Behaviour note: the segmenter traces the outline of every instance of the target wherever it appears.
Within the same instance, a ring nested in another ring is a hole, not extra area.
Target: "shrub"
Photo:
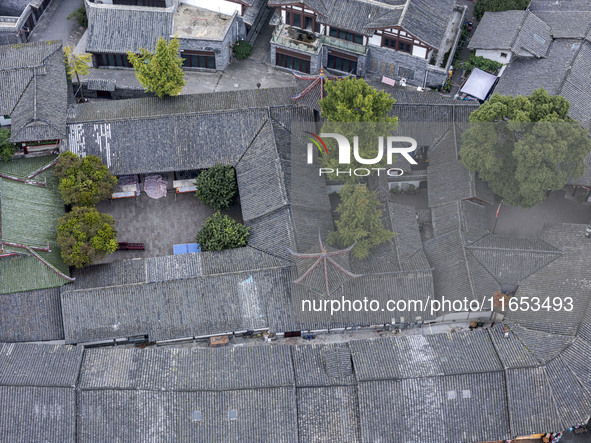
[[[245,226],[226,215],[222,215],[219,211],[210,216],[206,221],[204,225],[195,238],[200,245],[202,251],[216,251],[237,248],[246,246],[248,238],[250,234],[250,228]]]
[[[468,60],[460,64],[459,67],[465,70],[468,75],[474,68],[478,68],[489,73],[493,74],[503,66],[503,64],[499,62],[494,61],[481,56],[476,56],[473,54],[469,56]]]
[[[0,159],[5,162],[9,161],[12,157],[16,151],[16,146],[8,141],[11,134],[10,130],[6,129],[0,129]]]
[[[475,6],[474,11],[474,15],[479,22],[486,11],[496,12],[508,10],[523,10],[527,8],[532,0],[477,0]]]
[[[246,41],[243,40],[238,42],[233,45],[233,53],[236,58],[240,60],[246,59],[247,58],[251,55],[252,51],[252,45]]]
[[[79,25],[86,28],[88,27],[88,20],[86,10],[84,4],[81,7],[75,10],[69,15],[67,17],[68,20],[72,19],[76,19]]]
[[[200,173],[195,182],[197,188],[196,195],[202,202],[216,210],[226,210],[233,203],[238,193],[238,189],[235,172],[233,167],[229,165],[223,165],[219,164]]]
[[[54,174],[60,179],[59,184],[59,189],[63,199],[66,204],[81,206],[94,206],[100,201],[108,198],[117,182],[117,180],[99,158],[94,156],[88,156],[82,159],[75,154],[69,151],[61,154],[57,163],[54,168]]]
[[[118,249],[114,219],[110,215],[99,213],[95,208],[81,207],[74,207],[72,211],[60,218],[57,229],[58,234],[57,241],[61,249],[62,258],[67,265],[79,268],[89,265],[94,261],[103,257],[107,253],[111,253]]]

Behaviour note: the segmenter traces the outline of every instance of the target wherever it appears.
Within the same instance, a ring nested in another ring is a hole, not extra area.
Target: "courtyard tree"
[[[59,189],[63,199],[66,204],[78,206],[94,206],[100,201],[109,198],[117,182],[117,178],[112,175],[107,167],[98,157],[90,155],[82,158],[71,152],[68,151],[61,154],[54,168],[54,173],[59,179]]]
[[[378,151],[378,137],[391,135],[391,131],[397,127],[398,117],[389,115],[396,100],[391,95],[384,91],[379,91],[366,83],[364,79],[346,78],[346,79],[325,82],[326,92],[326,97],[320,101],[321,114],[326,121],[322,128],[322,133],[336,133],[345,136],[353,144],[353,137],[357,136],[359,141],[359,155],[366,160],[376,158]],[[322,167],[336,170],[345,166],[339,164],[338,145],[335,140],[326,138],[324,142],[327,150],[322,149],[319,157],[319,161]],[[345,167],[355,169],[369,167],[358,162],[351,155],[351,164]],[[370,166],[376,168],[386,166],[386,156],[384,155],[381,161]],[[335,174],[326,174],[331,180],[339,177]],[[349,180],[351,176],[341,176]]]
[[[196,240],[200,245],[202,251],[217,251],[242,247],[246,246],[250,232],[250,228],[243,225],[230,217],[226,215],[222,215],[219,211],[210,216],[206,221],[202,228],[196,236]]]
[[[335,211],[339,214],[339,218],[336,222],[336,230],[328,234],[328,242],[335,246],[345,248],[355,245],[351,252],[356,259],[364,259],[368,257],[372,248],[390,240],[396,235],[383,227],[381,204],[378,199],[376,193],[368,189],[365,184],[355,184],[349,181],[340,192],[341,202]]]
[[[16,151],[16,147],[13,143],[9,142],[9,139],[11,134],[10,130],[6,129],[0,129],[0,159],[5,162],[9,161],[12,157]]]
[[[109,253],[116,251],[118,247],[114,219],[109,215],[98,212],[95,208],[81,207],[74,207],[71,211],[59,219],[57,230],[57,242],[61,249],[62,258],[67,265],[79,268],[89,265]]]
[[[543,201],[547,190],[559,190],[563,188],[569,177],[576,178],[584,174],[586,166],[585,158],[591,151],[591,142],[588,132],[576,121],[568,118],[569,102],[563,97],[550,95],[543,89],[538,89],[528,96],[502,96],[497,94],[470,115],[470,128],[462,135],[461,162],[467,168],[478,173],[481,179],[487,182],[492,191],[503,198],[505,202],[511,205],[529,208]]]
[[[234,168],[230,165],[224,165],[218,164],[200,173],[196,179],[195,183],[197,188],[196,195],[202,202],[216,210],[226,210],[234,201],[238,193],[238,187]]]
[[[80,92],[82,100],[84,99],[79,75],[89,75],[89,65],[91,58],[91,54],[75,54],[74,49],[70,46],[66,46],[64,49],[64,58],[66,73],[68,80],[71,80],[75,74],[78,84],[78,89]]]
[[[523,10],[527,8],[532,0],[477,0],[474,9],[474,14],[477,20],[481,19],[485,12],[489,11],[492,12],[496,12],[510,10]]]
[[[141,49],[139,54],[135,54],[131,52],[127,52],[128,58],[134,69],[138,80],[146,90],[152,92],[161,99],[164,95],[175,96],[179,94],[185,84],[184,74],[181,68],[183,61],[179,54],[179,42],[177,38],[172,38],[168,44],[164,38],[160,37],[157,43],[155,52],[153,53],[145,49]]]

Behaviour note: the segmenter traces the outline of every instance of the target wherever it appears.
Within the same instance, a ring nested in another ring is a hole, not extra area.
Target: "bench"
[[[145,248],[143,243],[135,243],[123,242],[119,242],[118,245],[118,250],[144,250]]]

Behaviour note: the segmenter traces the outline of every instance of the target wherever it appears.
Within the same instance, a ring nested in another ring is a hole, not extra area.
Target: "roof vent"
[[[448,391],[447,396],[448,400],[455,400],[457,396],[457,395],[456,391]]]
[[[235,409],[230,409],[229,412],[229,420],[236,420],[237,418],[237,410]]]
[[[198,422],[200,422],[202,418],[201,411],[199,411],[195,410],[194,412],[193,410],[193,421]]]
[[[535,39],[539,42],[543,44],[545,44],[546,40],[538,35],[534,33],[534,35],[533,35]]]
[[[471,391],[469,390],[463,390],[462,393],[462,398],[466,399],[470,399],[471,397]]]

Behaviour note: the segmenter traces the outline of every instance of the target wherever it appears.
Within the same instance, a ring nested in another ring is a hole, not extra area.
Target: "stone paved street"
[[[31,42],[54,40],[62,40],[65,46],[75,46],[83,34],[84,28],[80,27],[75,19],[68,20],[66,17],[76,9],[83,6],[83,0],[53,0],[32,33],[29,40]]]

